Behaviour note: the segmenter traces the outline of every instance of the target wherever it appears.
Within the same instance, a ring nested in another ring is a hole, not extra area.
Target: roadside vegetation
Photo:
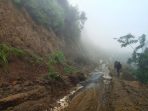
[[[74,66],[68,65],[63,52],[61,51],[56,51],[50,54],[48,58],[48,62],[44,59],[36,54],[30,54],[30,53],[19,48],[16,48],[6,44],[0,44],[0,65],[5,68],[6,68],[7,65],[9,65],[9,61],[10,57],[14,57],[24,59],[22,58],[26,58],[30,63],[41,64],[46,64],[46,62],[48,66],[48,78],[54,80],[61,80],[60,74],[59,73],[55,67],[55,65],[59,65],[62,66],[63,69],[65,74],[72,74],[77,72],[78,70]]]
[[[13,58],[16,57],[21,59],[25,58],[23,59],[29,59],[27,60],[31,63],[36,63],[41,64],[39,63],[43,62],[43,58],[39,56],[36,54],[30,53],[20,48],[13,47],[7,44],[3,44],[5,43],[1,44],[0,45],[0,65],[5,67],[5,66],[9,64],[9,60],[12,56]]]
[[[8,60],[10,56],[14,56],[21,57],[26,55],[25,51],[21,50],[22,49],[12,47],[6,44],[0,44],[0,63],[1,65],[5,65],[8,64],[9,61]]]
[[[63,52],[61,51],[57,51],[53,52],[53,53],[49,55],[48,62],[48,78],[51,79],[56,80],[60,80],[61,78],[59,73],[60,73],[62,72],[57,72],[55,68],[56,65],[60,65],[61,66],[63,71],[65,75],[73,74],[77,72],[78,71],[77,68],[71,65],[68,65],[67,61],[68,62],[65,57]]]
[[[146,42],[146,35],[143,34],[142,36],[138,37],[138,38],[130,34],[127,35],[119,38],[115,38],[121,45],[121,47],[128,47],[128,46],[133,49],[133,53],[131,57],[131,58],[128,59],[128,63],[132,65],[133,66],[132,71],[134,75],[137,79],[143,83],[148,83],[148,50]],[[134,49],[135,44],[136,46]]]

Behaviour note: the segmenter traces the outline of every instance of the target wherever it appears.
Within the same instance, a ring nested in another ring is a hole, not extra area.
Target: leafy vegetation
[[[59,51],[57,51],[53,53],[49,56],[49,60],[48,64],[64,64],[65,60],[65,56],[64,56],[63,52]]]
[[[67,64],[65,57],[63,53],[64,52],[59,51],[55,51],[57,52],[53,52],[52,55],[51,53],[48,59],[48,77],[46,78],[53,80],[62,80],[62,79],[58,73],[59,72],[56,72],[54,64],[55,65],[61,65],[62,67],[63,69],[64,67],[64,73],[67,74],[72,74],[78,72],[78,69],[74,67]]]
[[[8,59],[9,53],[10,51],[8,46],[4,44],[0,44],[0,63],[3,64],[7,64],[8,63]]]
[[[20,7],[24,7],[28,12],[33,19],[39,24],[44,26],[48,29],[53,29],[57,34],[61,35],[68,39],[71,38],[75,39],[79,37],[81,29],[82,29],[84,24],[86,20],[86,16],[84,12],[79,12],[78,9],[68,4],[67,0],[13,0],[16,5]]]
[[[9,63],[9,59],[11,56],[16,57],[22,58],[21,57],[29,58],[29,62],[38,63],[39,63],[43,62],[43,58],[40,57],[35,54],[31,54],[19,48],[16,48],[6,44],[0,44],[0,65],[4,66],[8,64]]]
[[[135,73],[134,73],[137,79],[144,83],[148,83],[148,48],[146,46],[146,35],[143,34],[143,35],[138,38],[137,38],[130,34],[127,35],[119,38],[117,40],[121,45],[121,47],[125,47],[129,46],[133,49],[133,53],[131,58],[129,58],[128,63],[130,64],[134,63],[136,67]],[[138,44],[135,48],[131,45],[133,44]]]
[[[78,69],[72,66],[66,65],[64,68],[64,72],[67,74],[72,74],[78,72]]]
[[[8,64],[8,58],[12,55],[18,56],[19,57],[25,55],[25,52],[22,50],[18,48],[15,48],[5,44],[0,44],[0,63],[1,65],[6,64]]]
[[[21,4],[21,0],[14,0],[14,3],[18,6],[22,5]]]
[[[63,52],[59,51],[57,51],[51,54],[50,55],[48,59],[48,78],[47,76],[48,79],[57,80],[61,80],[61,78],[57,72],[55,70],[53,66],[55,64],[64,64],[65,60],[65,56],[64,56]]]
[[[31,57],[31,58],[30,62],[33,63],[41,64],[44,63],[44,59],[36,54],[32,53],[33,54],[27,53],[27,56]]]
[[[46,77],[47,80],[51,80],[58,81],[62,80],[61,76],[56,72],[51,72],[53,73],[49,73]]]

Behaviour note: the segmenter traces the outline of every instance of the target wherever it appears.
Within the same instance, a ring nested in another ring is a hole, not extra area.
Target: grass
[[[65,57],[63,53],[64,52],[59,51],[57,51],[55,52],[50,55],[48,60],[48,64],[64,64],[65,62]]]
[[[64,68],[64,72],[67,74],[72,74],[78,72],[78,69],[77,68],[72,66],[66,65]]]
[[[6,64],[4,65],[8,64],[8,58],[13,55],[19,57],[25,56],[26,54],[26,52],[21,49],[12,47],[6,44],[0,44],[0,64],[2,65]]]
[[[4,66],[8,64],[10,62],[8,61],[11,56],[14,56],[19,58],[20,57],[28,57],[29,58],[29,62],[39,63],[43,62],[43,59],[35,54],[31,54],[27,52],[22,49],[13,47],[9,45],[5,44],[0,44],[0,65]]]
[[[62,79],[58,73],[56,72],[52,72],[54,73],[49,73],[48,75],[48,79],[57,81],[62,80]]]
[[[47,79],[50,80],[56,80],[54,81],[62,80],[62,79],[58,73],[54,71],[53,67],[52,66],[48,66],[48,72]]]
[[[10,53],[10,49],[7,45],[3,44],[0,44],[0,64],[7,64],[8,62],[8,58]]]
[[[33,60],[29,62],[34,63],[40,64],[44,63],[44,59],[36,54],[32,53],[33,54],[28,53],[28,56],[32,58],[30,59]]]

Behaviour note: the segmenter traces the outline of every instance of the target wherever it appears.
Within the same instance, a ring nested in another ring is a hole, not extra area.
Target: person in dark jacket
[[[115,60],[114,67],[117,73],[117,77],[120,77],[120,72],[122,68],[122,66],[120,62],[116,61]]]

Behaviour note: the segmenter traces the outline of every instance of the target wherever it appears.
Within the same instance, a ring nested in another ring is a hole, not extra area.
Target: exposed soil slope
[[[11,0],[1,0],[0,3],[0,42],[3,42],[8,43],[11,45],[23,48],[27,50],[36,52],[43,55],[44,54],[46,54],[59,48],[59,45],[61,40],[58,40],[58,39],[52,30],[48,30],[43,27],[38,25],[35,23],[24,9],[17,9],[16,5],[15,7]]]
[[[64,74],[64,69],[63,65],[59,64],[54,66],[55,69],[59,74],[62,80],[60,81],[51,80],[47,79],[48,71],[48,67],[45,62],[41,63],[37,63],[31,62],[31,58],[25,57],[18,58],[14,56],[8,58],[8,63],[6,67],[0,66],[0,111],[43,111],[50,110],[51,107],[53,107],[56,100],[65,95],[78,83],[84,78],[83,73],[76,73],[72,75]],[[12,2],[11,0],[0,0],[0,44],[5,43],[11,46],[20,48],[27,51],[29,53],[38,54],[42,56],[42,57],[58,49],[60,49],[65,45],[63,40],[56,37],[55,33],[50,29],[48,30],[41,26],[36,24],[31,18],[28,14],[25,9],[21,8],[21,9],[17,8]]]

